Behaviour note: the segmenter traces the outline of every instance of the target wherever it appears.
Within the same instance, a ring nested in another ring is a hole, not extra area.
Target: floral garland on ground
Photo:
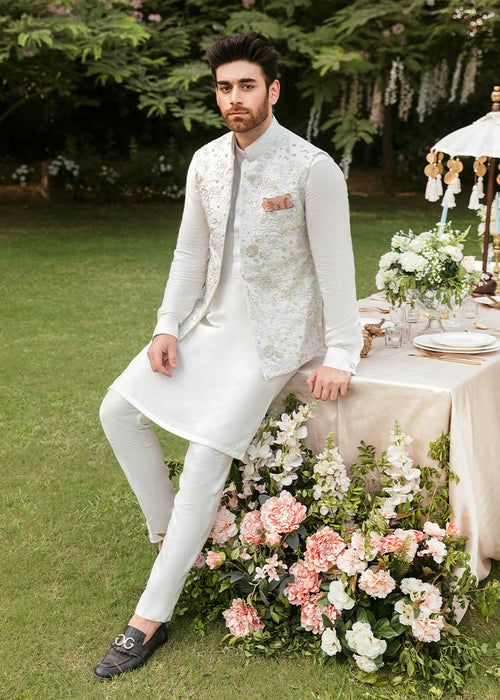
[[[439,681],[444,686],[461,687],[466,673],[484,658],[484,648],[455,628],[457,610],[479,594],[465,551],[465,539],[449,519],[448,493],[449,465],[449,435],[443,434],[430,445],[429,454],[438,466],[417,467],[408,454],[412,439],[395,424],[388,448],[377,461],[374,447],[361,441],[358,462],[347,471],[331,434],[326,437],[324,452],[316,456],[304,445],[307,425],[317,402],[301,406],[293,395],[287,396],[283,415],[268,412],[242,461],[235,460],[209,539],[189,575],[175,614],[194,613],[194,626],[203,633],[205,624],[222,615],[230,632],[224,639],[242,646],[246,654],[305,653],[328,665],[343,657],[351,658],[369,682],[377,682],[377,673],[382,667]],[[495,581],[481,590],[483,614],[488,615],[499,588]]]

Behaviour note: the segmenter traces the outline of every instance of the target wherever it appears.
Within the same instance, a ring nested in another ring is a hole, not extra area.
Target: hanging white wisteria
[[[480,65],[480,58],[478,52],[474,50],[471,58],[467,64],[464,71],[462,87],[460,98],[460,104],[465,104],[470,96],[475,91],[475,85],[478,69]]]
[[[400,82],[400,96],[398,110],[398,114],[399,118],[403,121],[407,121],[411,110],[413,99],[414,92],[411,86],[403,75]]]
[[[350,165],[352,161],[352,154],[350,153],[344,152],[343,156],[340,162],[340,166],[343,172],[344,176],[346,180],[350,177],[349,176]]]
[[[382,92],[380,86],[378,82],[376,82],[373,87],[371,102],[370,112],[369,117],[369,121],[372,123],[381,131],[383,127],[383,115],[382,96]]]
[[[448,64],[444,58],[442,61],[431,69],[423,73],[419,93],[418,101],[416,110],[419,118],[419,122],[422,123],[427,115],[432,113],[438,102],[442,97],[446,91],[448,78]]]
[[[397,99],[397,83],[402,81],[404,77],[404,66],[399,56],[392,60],[392,63],[388,83],[387,83],[384,96],[384,105],[395,104]]]
[[[464,55],[460,54],[457,59],[453,75],[452,80],[448,102],[454,102],[456,98],[459,83],[463,64],[463,56]]]
[[[306,132],[306,137],[307,141],[311,142],[312,138],[318,137],[321,114],[323,99],[321,98],[317,106],[313,105],[310,110],[309,119]]]

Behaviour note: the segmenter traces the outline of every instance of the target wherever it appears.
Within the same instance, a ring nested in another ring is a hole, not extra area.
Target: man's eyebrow
[[[257,83],[256,79],[252,78],[242,78],[237,81],[237,82],[242,83]],[[227,80],[218,80],[216,85],[232,85],[231,81]]]

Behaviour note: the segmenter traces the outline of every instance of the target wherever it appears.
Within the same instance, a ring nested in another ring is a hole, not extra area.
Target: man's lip
[[[239,115],[247,114],[247,112],[233,112],[229,113],[230,116]]]

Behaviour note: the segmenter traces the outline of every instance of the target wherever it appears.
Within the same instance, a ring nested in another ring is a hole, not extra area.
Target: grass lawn
[[[316,699],[425,698],[424,691],[405,684],[396,688],[373,689],[360,683],[349,665],[320,669],[309,659],[246,660],[238,650],[220,646],[224,625],[215,625],[203,639],[190,629],[188,619],[171,626],[171,639],[143,669],[101,685],[91,675],[93,667],[132,613],[156,554],[149,542],[141,512],[101,430],[97,410],[109,384],[151,336],[173,253],[181,207],[177,205],[126,206],[53,206],[28,208],[0,207],[0,281],[2,296],[0,335],[0,485],[1,565],[0,699],[154,698],[212,700]],[[423,196],[382,202],[358,198],[350,200],[359,298],[373,291],[379,255],[387,250],[391,234],[406,226],[429,228],[440,215],[440,207],[424,202]],[[487,700],[497,697],[492,680],[477,677],[467,686],[465,698]],[[186,445],[183,440],[159,430],[166,458],[182,460]],[[466,622],[482,640],[492,639],[495,629],[470,613]],[[478,224],[474,214],[463,208],[454,215],[456,225]],[[478,253],[474,236],[467,252]]]

